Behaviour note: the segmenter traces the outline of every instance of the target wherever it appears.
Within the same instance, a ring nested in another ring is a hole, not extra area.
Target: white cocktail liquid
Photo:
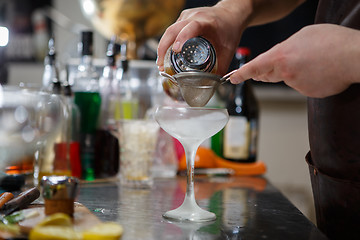
[[[187,165],[187,172],[188,176],[187,187],[185,198],[181,206],[164,214],[164,217],[172,220],[198,222],[202,222],[215,220],[216,216],[214,213],[204,210],[198,206],[195,200],[194,189],[194,161],[197,149],[204,140],[212,136],[221,130],[226,124],[228,120],[228,115],[227,111],[223,109],[189,108],[174,108],[160,107],[156,112],[155,117],[161,127],[168,133],[180,141],[185,150]]]
[[[172,136],[180,141],[184,145],[191,145],[189,146],[199,145],[205,140],[220,131],[226,124],[228,120],[227,115],[220,111],[218,112],[212,112],[187,118],[188,119],[173,119],[169,118],[165,119],[157,119],[163,129]]]

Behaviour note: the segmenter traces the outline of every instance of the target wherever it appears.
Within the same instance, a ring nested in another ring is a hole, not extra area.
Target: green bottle
[[[211,148],[217,156],[222,157],[223,157],[223,130],[220,131],[211,137],[210,142],[210,146]],[[207,105],[208,107],[217,108],[223,108],[225,107],[225,103],[219,97],[217,93],[215,93],[213,97],[212,97]]]
[[[97,129],[101,105],[101,97],[99,91],[99,77],[92,63],[93,59],[93,34],[90,30],[82,33],[81,49],[81,62],[78,67],[78,71],[75,77],[73,90],[74,92],[74,100],[80,111],[81,118],[80,131],[80,149],[81,155],[82,177],[84,179],[90,181],[95,179],[95,173],[94,169],[95,163],[95,152],[96,130]]]

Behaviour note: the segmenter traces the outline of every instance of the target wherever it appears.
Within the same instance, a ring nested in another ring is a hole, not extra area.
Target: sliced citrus
[[[57,213],[53,214],[44,218],[40,223],[36,225],[36,227],[45,226],[68,226],[68,227],[72,226],[72,220],[70,216],[66,214],[62,213]]]
[[[122,226],[117,223],[113,222],[105,222],[99,224],[92,228],[88,230],[83,231],[82,236],[83,236],[83,240],[96,240],[100,239],[113,240],[117,240],[121,238],[123,231],[123,230]]]
[[[58,226],[51,225],[47,226],[38,226],[31,230],[29,236],[29,240],[82,240],[82,238],[81,233],[76,232],[72,227],[66,226]]]

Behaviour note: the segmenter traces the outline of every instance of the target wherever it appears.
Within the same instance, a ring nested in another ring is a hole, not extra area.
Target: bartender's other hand
[[[336,25],[328,24],[318,24],[305,27],[283,42],[275,46],[268,51],[260,55],[248,63],[244,65],[230,77],[230,81],[236,84],[251,78],[258,81],[269,82],[276,83],[282,81],[302,94],[310,97],[321,98],[337,94],[345,90],[351,83],[360,82],[360,69],[359,65],[360,53],[360,31]]]
[[[202,36],[211,42],[215,49],[218,62],[218,68],[217,73],[224,74],[227,70],[233,55],[241,37],[242,32],[245,27],[244,21],[238,16],[246,16],[246,14],[240,14],[240,10],[233,7],[226,6],[227,1],[220,1],[218,4],[212,7],[203,7],[184,10],[180,15],[177,21],[167,28],[159,43],[158,52],[157,64],[160,71],[164,71],[164,57],[168,48],[172,45],[173,51],[178,52],[180,51],[185,41],[193,37]]]

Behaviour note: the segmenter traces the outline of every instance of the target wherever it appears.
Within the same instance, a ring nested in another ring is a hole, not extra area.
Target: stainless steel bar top
[[[173,240],[182,239],[250,239],[303,240],[328,239],[300,211],[269,182],[265,178],[257,177],[195,177],[195,196],[199,206],[216,214],[217,219],[212,222],[199,223],[179,222],[170,222],[161,216],[164,212],[178,207],[182,203],[186,189],[186,177],[180,177],[165,179],[155,179],[152,189],[138,189],[124,188],[116,181],[84,183],[80,185],[80,193],[77,200],[88,208],[103,221],[115,221],[122,225],[124,229],[122,240],[137,239],[158,240],[169,239]]]

